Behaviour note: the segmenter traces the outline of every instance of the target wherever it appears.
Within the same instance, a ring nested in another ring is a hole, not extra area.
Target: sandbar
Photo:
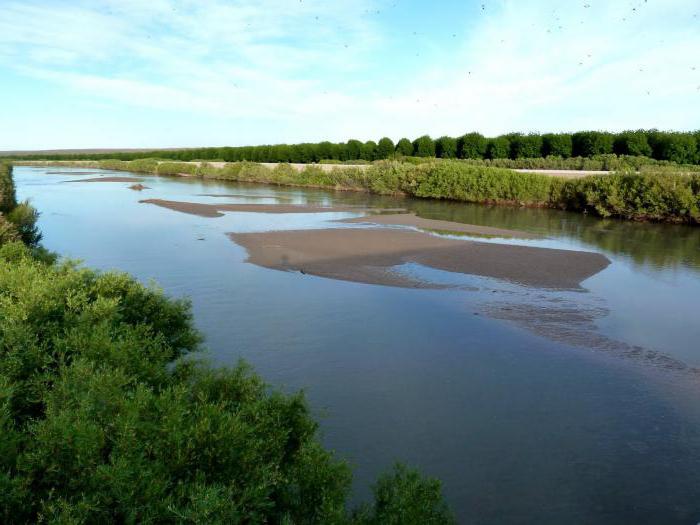
[[[223,216],[225,211],[234,212],[279,213],[316,213],[347,212],[351,211],[355,212],[362,211],[367,208],[359,208],[350,206],[336,207],[326,207],[303,205],[277,204],[246,204],[224,203],[209,204],[189,202],[173,201],[158,199],[146,199],[138,202],[152,204],[175,211],[196,215],[202,217],[214,218]]]
[[[425,219],[410,213],[398,214],[369,215],[364,217],[344,219],[338,222],[351,223],[363,223],[383,225],[387,225],[408,226],[430,231],[448,234],[452,232],[457,233],[471,234],[477,236],[504,238],[531,239],[540,238],[538,235],[520,231],[496,228],[487,226],[475,225],[443,220]]]
[[[603,255],[596,253],[510,245],[451,239],[410,230],[375,228],[337,228],[335,229],[276,231],[257,233],[229,233],[230,238],[248,251],[248,262],[264,267],[286,271],[298,271],[318,276],[348,281],[403,287],[441,288],[446,286],[433,283],[422,282],[396,271],[394,267],[407,263],[415,263],[446,271],[502,279],[527,286],[560,289],[580,289],[582,281],[606,268],[610,261]]]

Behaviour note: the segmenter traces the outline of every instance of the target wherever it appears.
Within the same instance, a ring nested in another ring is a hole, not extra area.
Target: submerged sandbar
[[[113,177],[102,177],[86,179],[80,179],[65,181],[66,182],[141,182],[143,179],[132,177],[111,176]]]
[[[199,216],[212,218],[224,216],[223,212],[287,213],[319,213],[342,212],[360,212],[366,209],[365,207],[342,206],[325,207],[310,205],[272,204],[245,204],[225,203],[221,204],[217,203],[213,204],[173,201],[158,199],[146,199],[138,202],[156,205],[167,209]]]
[[[540,238],[538,235],[520,231],[497,228],[485,226],[460,223],[451,221],[430,219],[419,217],[412,213],[403,213],[401,214],[388,214],[372,215],[356,218],[344,219],[338,222],[351,223],[364,223],[382,225],[391,225],[415,227],[420,229],[445,233],[471,234],[477,236],[504,238],[531,239]]]

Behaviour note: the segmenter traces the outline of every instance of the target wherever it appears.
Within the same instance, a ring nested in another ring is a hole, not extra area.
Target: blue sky
[[[700,128],[700,5],[697,0],[478,1],[324,0],[114,0],[110,1],[0,0],[0,150],[99,147],[166,147],[362,139],[456,135],[475,130],[490,135],[511,131],[616,130],[644,127],[687,130]]]

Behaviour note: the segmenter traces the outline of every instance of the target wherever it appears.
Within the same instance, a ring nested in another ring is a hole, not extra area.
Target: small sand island
[[[133,177],[123,176],[111,176],[109,177],[102,177],[86,179],[80,179],[65,181],[66,182],[84,182],[88,183],[99,182],[141,182],[143,179]]]
[[[276,204],[234,204],[232,203],[214,204],[174,201],[158,199],[148,199],[139,201],[141,203],[151,204],[175,211],[205,217],[213,218],[223,216],[225,212],[238,212],[271,213],[283,214],[292,213],[321,213],[344,212],[357,212],[365,210],[365,207],[342,206],[327,207],[304,205]]]
[[[598,253],[540,248],[449,239],[426,233],[399,229],[367,228],[335,228],[318,230],[275,231],[258,233],[230,233],[230,238],[248,251],[248,261],[262,267],[288,271],[298,271],[318,276],[342,280],[402,287],[440,288],[444,286],[418,281],[393,270],[396,266],[411,262],[446,271],[503,279],[528,286],[565,289],[579,289],[582,281],[606,268],[610,260]]]

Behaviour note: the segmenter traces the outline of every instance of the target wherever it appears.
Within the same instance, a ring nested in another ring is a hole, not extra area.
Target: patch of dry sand
[[[446,271],[503,279],[528,286],[567,289],[578,289],[582,281],[607,267],[610,261],[601,254],[448,239],[410,230],[337,228],[339,229],[281,231],[257,233],[230,233],[230,238],[248,251],[248,262],[271,269],[301,272],[341,280],[404,287],[443,287],[433,283],[420,282],[391,270],[395,266],[412,262]]]

